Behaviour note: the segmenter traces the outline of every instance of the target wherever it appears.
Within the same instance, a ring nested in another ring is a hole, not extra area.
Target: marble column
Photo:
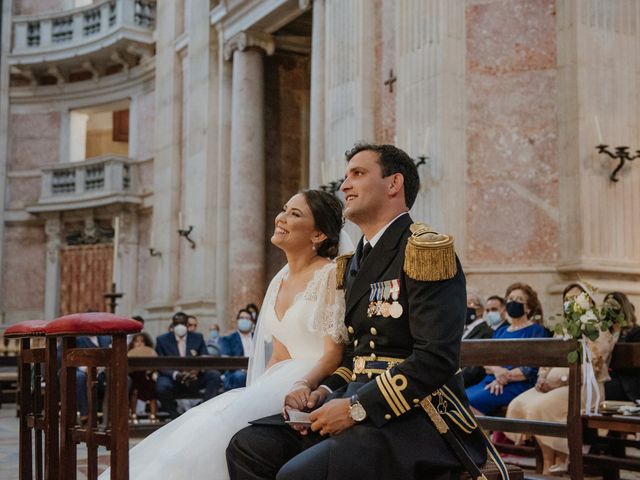
[[[135,209],[127,209],[119,213],[119,242],[118,261],[119,267],[117,271],[119,273],[117,287],[118,291],[124,293],[124,296],[118,300],[117,313],[127,313],[132,311],[137,304],[138,253],[138,215]]]
[[[265,253],[266,215],[264,135],[264,89],[263,54],[273,54],[275,46],[271,36],[257,32],[240,32],[225,45],[225,57],[233,60],[232,83],[231,143],[229,225],[229,273],[230,305],[234,309],[263,297],[265,284]]]
[[[45,219],[46,249],[45,297],[44,316],[45,319],[52,319],[57,317],[59,313],[60,270],[59,257],[59,251],[61,244],[61,238],[62,224],[59,214],[54,214]]]
[[[311,61],[311,97],[310,104],[311,108],[310,121],[309,175],[309,188],[316,188],[323,183],[321,176],[321,164],[325,160],[324,139],[324,129],[325,103],[324,96],[325,84],[324,80],[325,72],[325,0],[314,0],[313,7],[312,42]]]

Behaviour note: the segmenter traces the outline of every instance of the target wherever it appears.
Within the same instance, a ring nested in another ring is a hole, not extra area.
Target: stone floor
[[[18,478],[18,422],[16,414],[15,406],[11,404],[5,404],[0,410],[0,479],[5,480],[12,480]],[[86,479],[86,449],[80,448],[78,454],[79,480]],[[105,449],[101,448],[99,452],[99,471],[102,472],[109,464],[109,454]],[[621,478],[627,480],[640,480],[640,473],[636,472],[622,472]],[[130,445],[132,446],[141,440],[139,439],[130,439]],[[566,475],[564,478],[570,478]]]

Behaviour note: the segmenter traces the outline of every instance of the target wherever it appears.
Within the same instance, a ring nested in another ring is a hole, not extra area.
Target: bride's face
[[[275,217],[275,228],[274,233],[271,239],[272,243],[283,250],[301,250],[306,248],[312,251],[313,245],[321,243],[327,236],[315,228],[315,221],[311,210],[303,194],[299,193],[290,198],[288,202],[284,205],[282,211]]]

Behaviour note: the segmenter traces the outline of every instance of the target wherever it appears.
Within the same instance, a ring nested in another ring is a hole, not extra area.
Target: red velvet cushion
[[[25,320],[10,326],[4,332],[4,336],[9,338],[14,337],[37,336],[44,336],[49,322],[42,320]]]
[[[72,336],[95,335],[109,335],[138,333],[142,328],[142,324],[138,321],[108,313],[100,312],[91,312],[89,313],[79,313],[67,315],[56,319],[49,323],[46,331],[47,335],[65,335]]]

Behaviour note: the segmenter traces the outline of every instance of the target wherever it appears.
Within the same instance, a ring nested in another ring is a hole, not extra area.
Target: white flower
[[[573,338],[569,333],[564,333],[563,338],[563,340],[569,340]]]
[[[591,307],[591,303],[588,295],[585,292],[581,292],[575,299],[576,304],[583,310],[587,310]]]
[[[582,324],[586,324],[590,322],[597,322],[597,318],[593,310],[588,310],[587,312],[580,316],[580,321]]]

